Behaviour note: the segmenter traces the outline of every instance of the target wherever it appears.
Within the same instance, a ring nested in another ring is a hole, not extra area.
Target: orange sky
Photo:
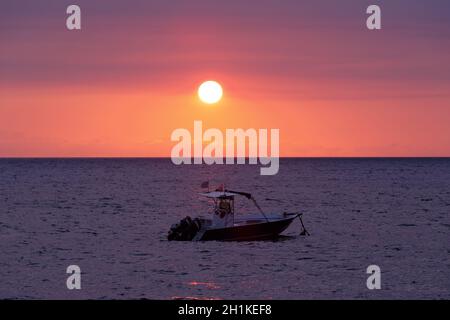
[[[450,29],[448,20],[442,19],[441,12],[413,0],[410,12],[401,11],[402,3],[383,5],[383,30],[374,32],[365,29],[364,6],[360,1],[351,1],[338,7],[331,1],[317,1],[308,5],[288,0],[282,5],[274,1],[261,1],[258,8],[241,2],[200,2],[177,1],[171,6],[142,1],[112,2],[108,10],[103,10],[99,1],[78,1],[85,17],[82,31],[66,31],[64,23],[64,5],[43,1],[41,7],[29,1],[22,8],[12,2],[0,16],[1,44],[0,60],[0,157],[93,156],[150,156],[169,157],[172,146],[170,135],[175,128],[192,129],[194,120],[202,120],[205,128],[280,128],[280,154],[284,156],[450,156]],[[201,81],[212,79],[224,85],[224,99],[212,107],[201,103],[195,95]]]

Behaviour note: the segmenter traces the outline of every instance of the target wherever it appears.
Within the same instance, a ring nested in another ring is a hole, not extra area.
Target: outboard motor
[[[184,219],[180,220],[180,222],[171,226],[167,237],[169,241],[191,241],[199,231],[201,227],[201,223],[200,219],[196,218],[192,220],[188,215]]]

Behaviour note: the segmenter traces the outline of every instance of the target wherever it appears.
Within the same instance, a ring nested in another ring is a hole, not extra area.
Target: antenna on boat
[[[262,215],[263,215],[267,222],[269,222],[269,220],[262,209],[261,208],[256,201],[252,195],[251,198],[250,198],[258,209]]]
[[[258,204],[252,194],[249,193],[225,189],[224,183],[223,185],[223,190],[224,192],[228,192],[244,196],[245,197],[250,200],[252,200],[254,204],[263,216],[267,222],[270,222],[268,218],[262,209]]]

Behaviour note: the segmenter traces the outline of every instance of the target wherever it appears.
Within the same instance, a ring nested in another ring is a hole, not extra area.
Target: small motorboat
[[[223,189],[199,194],[214,200],[214,210],[212,219],[186,217],[176,224],[172,226],[168,234],[168,240],[183,241],[206,241],[210,240],[223,241],[246,241],[265,240],[277,238],[297,217],[300,221],[302,226],[302,235],[308,235],[303,223],[301,213],[265,214],[250,193]],[[242,196],[252,201],[260,213],[241,216],[235,216],[234,202],[236,196]]]

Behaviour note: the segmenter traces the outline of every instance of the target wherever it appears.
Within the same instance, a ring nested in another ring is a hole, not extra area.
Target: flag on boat
[[[220,185],[219,186],[216,190],[217,191],[224,191],[225,189],[225,187],[223,183]]]
[[[209,181],[206,181],[201,184],[201,188],[209,188]]]

